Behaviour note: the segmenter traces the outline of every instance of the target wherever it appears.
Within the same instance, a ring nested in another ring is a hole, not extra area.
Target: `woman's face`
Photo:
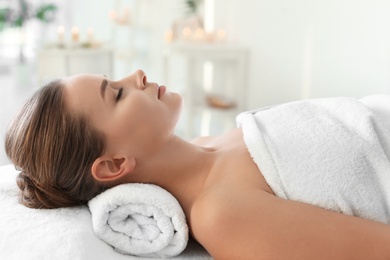
[[[173,134],[181,109],[182,99],[179,94],[167,91],[166,88],[155,83],[148,82],[145,73],[139,70],[134,73],[118,81],[111,81],[104,76],[84,74],[72,76],[64,80],[65,90],[65,98],[67,106],[73,111],[86,115],[95,128],[105,135],[105,152],[115,156],[116,153],[126,154],[137,157],[146,156],[150,153],[156,152],[159,146]]]

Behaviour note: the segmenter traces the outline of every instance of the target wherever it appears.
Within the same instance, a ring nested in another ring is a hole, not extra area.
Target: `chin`
[[[176,95],[175,100],[172,105],[173,117],[175,118],[175,122],[177,123],[181,115],[183,108],[183,99],[181,95],[177,94],[177,97]]]
[[[181,95],[177,93],[171,92],[171,96],[170,107],[174,110],[178,110],[180,115],[180,111],[182,110],[183,104],[183,99]]]

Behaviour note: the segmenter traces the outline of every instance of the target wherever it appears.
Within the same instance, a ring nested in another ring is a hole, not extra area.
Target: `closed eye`
[[[119,89],[118,92],[118,93],[115,100],[117,101],[115,102],[118,102],[122,96],[123,94],[123,87]]]

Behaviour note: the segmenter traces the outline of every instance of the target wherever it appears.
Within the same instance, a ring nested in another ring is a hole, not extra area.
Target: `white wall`
[[[347,95],[359,97],[374,93],[390,93],[390,1],[386,0],[222,0],[216,0],[216,28],[223,28],[227,30],[229,40],[245,45],[250,49],[247,104],[248,108],[252,108],[304,98]],[[171,21],[180,16],[184,0],[148,0],[139,2],[144,5],[140,13],[141,21],[151,29],[148,38],[150,72],[156,80],[161,80],[163,36]],[[72,2],[73,23],[86,27],[93,26],[99,29],[97,33],[99,37],[109,40],[110,35],[107,20],[108,9],[115,4],[115,1],[102,1],[85,0]],[[130,4],[136,0],[127,0]]]
[[[281,0],[259,0],[255,1],[247,0],[217,0],[218,4],[222,9],[225,5],[228,9],[225,19],[231,38],[248,46],[251,50],[251,58],[250,65],[248,106],[253,107],[287,101],[301,98],[345,95],[358,97],[374,93],[390,93],[389,77],[390,73],[390,1],[386,0]]]

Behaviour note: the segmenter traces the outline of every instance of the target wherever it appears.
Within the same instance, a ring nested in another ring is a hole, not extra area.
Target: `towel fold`
[[[93,229],[99,238],[109,244],[117,251],[121,253],[143,257],[168,258],[179,255],[187,246],[188,238],[188,227],[186,221],[185,215],[178,201],[167,191],[157,186],[150,184],[123,184],[107,190],[89,201],[88,205],[92,214]]]
[[[277,196],[287,199],[304,202],[335,211],[385,223],[390,223],[390,105],[390,96],[380,95],[369,97],[359,100],[352,98],[332,98],[318,99],[294,102],[273,107],[263,110],[250,111],[240,114],[237,119],[238,125],[242,127],[245,142],[251,155],[268,183]]]

